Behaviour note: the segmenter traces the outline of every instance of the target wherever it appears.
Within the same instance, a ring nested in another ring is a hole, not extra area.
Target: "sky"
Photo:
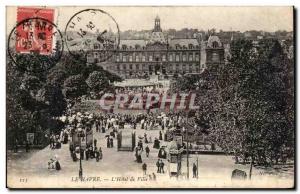
[[[141,7],[143,6],[133,7],[126,6],[120,7],[81,7],[61,6],[59,7],[49,7],[55,9],[57,15],[55,22],[60,30],[64,31],[67,23],[72,16],[79,11],[88,8],[101,9],[107,12],[115,19],[119,26],[120,31],[131,30],[151,30],[154,26],[154,20],[156,16],[159,16],[161,20],[161,26],[163,30],[171,29],[194,28],[201,30],[205,30],[214,28],[218,30],[222,29],[224,31],[233,30],[243,32],[249,30],[260,30],[272,32],[278,30],[293,31],[293,7],[278,7],[272,6],[250,7],[200,7],[194,6],[190,7],[186,6],[157,6]],[[16,22],[16,7],[7,7],[6,13],[7,19],[7,32],[12,29]]]

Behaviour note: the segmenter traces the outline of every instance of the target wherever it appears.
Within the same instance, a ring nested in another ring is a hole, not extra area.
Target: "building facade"
[[[162,75],[173,76],[176,74],[199,73],[209,65],[224,64],[224,47],[217,36],[210,36],[208,40],[206,41],[201,38],[190,38],[186,39],[182,38],[170,38],[161,31],[160,18],[156,16],[154,24],[154,28],[151,33],[149,39],[125,40],[121,40],[118,48],[111,58],[105,62],[99,63],[103,68],[124,78],[138,78],[147,77],[153,75]],[[94,45],[94,49],[88,54],[87,59],[88,63],[97,63],[99,54],[100,53],[96,50],[101,47],[98,45]]]

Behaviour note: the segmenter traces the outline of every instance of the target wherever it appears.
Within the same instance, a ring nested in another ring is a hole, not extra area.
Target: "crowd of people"
[[[97,146],[98,139],[89,137],[89,131],[95,128],[95,133],[104,133],[103,138],[106,138],[106,148],[114,148],[114,139],[117,138],[119,132],[124,129],[126,125],[135,130],[139,128],[145,130],[143,137],[138,137],[137,145],[134,150],[135,161],[142,164],[142,168],[145,176],[147,169],[147,163],[143,163],[142,154],[145,150],[145,157],[148,158],[150,154],[150,150],[149,143],[154,143],[152,148],[158,150],[158,160],[156,163],[157,169],[157,173],[163,173],[165,172],[163,159],[167,159],[167,152],[164,145],[162,148],[161,141],[166,140],[165,134],[169,131],[181,127],[184,120],[184,115],[177,113],[155,113],[151,112],[148,114],[127,114],[105,113],[96,114],[76,112],[72,112],[68,115],[60,118],[65,124],[66,127],[58,134],[52,134],[49,136],[51,149],[59,149],[61,145],[69,142],[69,147],[70,155],[73,161],[94,159],[98,163],[103,157],[102,148]],[[152,137],[146,132],[151,130],[156,130],[158,131],[157,135],[152,142]],[[156,179],[155,174],[149,174],[153,180]]]

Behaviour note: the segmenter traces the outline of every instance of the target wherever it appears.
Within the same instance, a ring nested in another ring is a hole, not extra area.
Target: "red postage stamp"
[[[23,7],[18,7],[17,16],[17,22],[21,24],[17,26],[16,30],[18,38],[16,42],[16,51],[20,53],[24,53],[37,52],[41,54],[47,55],[52,53],[54,37],[53,34],[54,9],[35,8]]]

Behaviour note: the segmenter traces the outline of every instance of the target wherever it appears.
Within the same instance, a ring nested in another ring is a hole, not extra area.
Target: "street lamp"
[[[80,131],[79,133],[78,131],[79,145],[79,150],[80,156],[79,171],[79,177],[81,181],[83,176],[82,163],[82,159],[81,155],[82,157],[81,150],[82,152],[81,147],[81,143],[82,133],[80,133],[83,131]]]
[[[183,128],[183,132],[185,132],[186,140],[186,148],[187,162],[187,179],[189,179],[189,148],[188,135],[188,131],[184,126]]]
[[[197,156],[197,180],[199,178],[198,173],[199,168],[198,163],[198,152],[199,151],[195,152]]]

